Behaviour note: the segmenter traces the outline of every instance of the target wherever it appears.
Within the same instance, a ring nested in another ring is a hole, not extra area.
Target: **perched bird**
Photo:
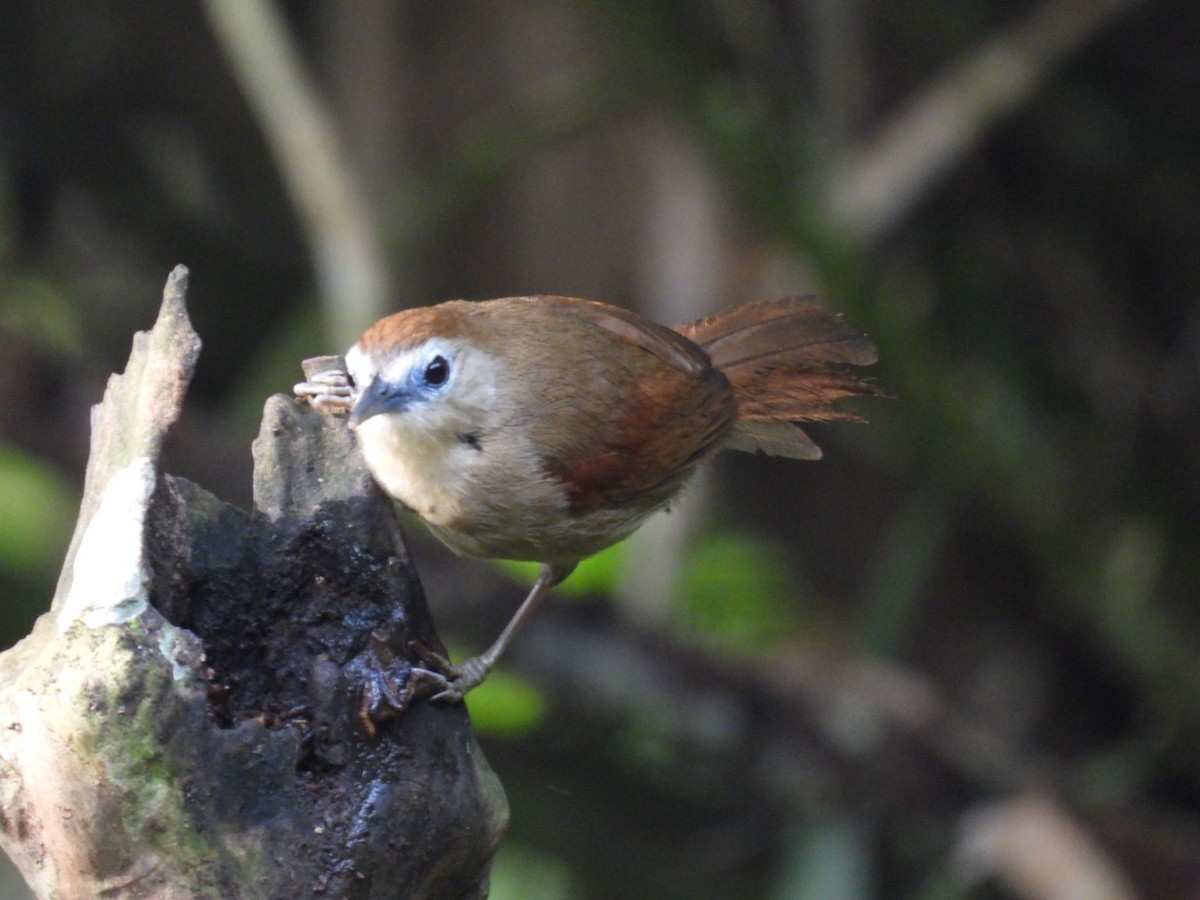
[[[817,460],[822,453],[797,424],[803,422],[861,418],[835,404],[843,397],[881,392],[837,366],[875,363],[874,344],[808,296],[749,304],[672,330],[610,304],[557,296],[533,296],[475,302],[457,301],[395,313],[371,326],[345,356],[347,372],[324,373],[295,389],[323,412],[348,413],[370,473],[385,492],[418,515],[448,547],[467,556],[535,561],[542,564],[532,589],[504,631],[486,652],[455,667],[439,658],[420,674],[435,681],[436,700],[456,701],[482,681],[548,590],[568,576],[578,562],[621,540],[677,495],[698,465],[723,447]]]

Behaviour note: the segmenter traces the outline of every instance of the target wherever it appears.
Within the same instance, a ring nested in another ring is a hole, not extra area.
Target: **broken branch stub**
[[[156,327],[136,337],[127,372],[111,379],[104,401],[93,411],[93,441],[80,517],[53,606],[24,641],[0,656],[0,841],[39,897],[191,898],[195,897],[464,898],[485,896],[489,863],[507,821],[507,801],[472,736],[464,708],[420,704],[366,738],[357,716],[357,687],[375,671],[376,634],[403,665],[410,639],[437,645],[418,581],[407,558],[390,502],[373,487],[345,426],[280,395],[268,400],[255,452],[255,509],[247,513],[158,468],[163,438],[179,414],[200,346],[183,309],[187,271],[179,266],[168,282]]]

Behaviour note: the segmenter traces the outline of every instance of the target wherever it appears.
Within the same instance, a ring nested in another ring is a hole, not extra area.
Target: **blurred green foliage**
[[[7,646],[27,634],[37,616],[48,609],[55,582],[70,539],[78,502],[77,490],[54,467],[16,447],[0,441],[0,646]]]
[[[43,582],[55,576],[62,563],[76,513],[77,499],[74,488],[50,466],[12,446],[0,443],[0,572],[7,576],[33,582]]]
[[[64,360],[79,358],[85,353],[86,343],[80,318],[71,298],[60,288],[41,278],[0,271],[0,294],[4,299],[0,306],[0,332],[54,357]]]
[[[802,605],[795,600],[796,587],[783,550],[771,541],[748,532],[721,530],[702,535],[690,546],[681,568],[677,600],[679,625],[700,642],[736,654],[749,654],[763,650],[775,642],[795,637],[802,623]]]
[[[768,539],[742,530],[716,529],[690,539],[674,582],[672,623],[702,642],[729,652],[747,653],[770,643],[796,634],[801,620],[794,594],[794,574],[789,568],[784,550]],[[629,542],[625,540],[580,563],[568,579],[553,590],[555,598],[610,597],[619,589],[629,560]],[[531,584],[537,573],[538,564],[499,560],[498,568],[515,578]]]
[[[787,865],[779,875],[772,896],[775,900],[865,900],[877,896],[871,873],[871,851],[869,838],[857,824],[847,818],[817,818],[809,824],[793,826],[786,834],[791,845]]]
[[[467,702],[473,728],[479,735],[499,739],[513,739],[528,735],[544,722],[549,706],[542,689],[502,667],[490,674],[487,680],[470,694]]]
[[[627,558],[627,543],[620,542],[588,559],[582,561],[565,581],[553,589],[556,597],[572,598],[611,595],[618,584]],[[501,560],[495,563],[503,571],[512,577],[531,584],[536,577],[539,567],[537,563]]]
[[[489,895],[492,900],[569,900],[576,895],[571,890],[569,872],[564,863],[552,857],[510,842],[502,847],[494,862]]]

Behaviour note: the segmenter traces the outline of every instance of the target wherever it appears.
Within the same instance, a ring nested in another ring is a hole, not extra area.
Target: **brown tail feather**
[[[837,401],[849,396],[883,394],[877,387],[829,364],[869,365],[878,359],[873,343],[810,297],[788,297],[778,300],[748,304],[734,310],[678,327],[677,331],[705,349],[715,366],[728,378],[738,402],[738,419],[727,447],[814,460],[821,455],[819,449],[798,426],[801,421],[862,420],[856,412],[837,407]]]

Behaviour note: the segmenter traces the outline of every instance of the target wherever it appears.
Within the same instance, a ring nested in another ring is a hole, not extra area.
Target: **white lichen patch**
[[[59,612],[58,627],[64,632],[78,619],[91,628],[124,622],[139,615],[147,608],[151,571],[145,556],[143,534],[146,515],[155,484],[155,468],[149,457],[139,457],[113,475],[103,490],[99,506],[88,525],[78,547],[73,564],[71,587]]]
[[[189,645],[179,630],[168,624],[162,628],[158,643],[159,648],[164,657],[171,665],[173,680],[177,682],[194,675],[194,663],[189,661],[189,657],[195,658],[195,653]],[[203,660],[202,653],[199,660]]]

